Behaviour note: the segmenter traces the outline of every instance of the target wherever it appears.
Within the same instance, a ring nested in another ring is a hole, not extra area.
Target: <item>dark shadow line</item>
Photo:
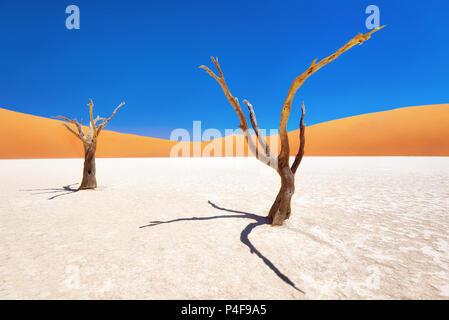
[[[296,287],[296,285],[284,274],[266,257],[253,245],[249,239],[249,235],[254,228],[263,224],[267,224],[267,222],[264,223],[256,222],[250,224],[246,226],[244,230],[242,230],[240,239],[242,243],[249,247],[251,253],[255,253],[276,275],[286,283],[295,289],[305,295],[304,291]]]
[[[239,215],[227,215],[217,216],[201,217],[181,218],[165,221],[152,221],[147,225],[140,226],[139,228],[151,227],[163,224],[185,221],[200,221],[217,219],[226,218],[237,218],[252,219],[256,221],[255,223],[251,223],[244,228],[241,233],[240,240],[244,244],[249,248],[251,253],[255,253],[281,280],[292,287],[296,290],[304,294],[306,293],[300,289],[284,274],[266,257],[253,245],[249,239],[249,235],[252,231],[252,230],[258,226],[268,224],[268,222],[266,218],[255,214],[223,208],[216,205],[210,201],[208,202],[213,208],[224,211],[235,213],[239,213]]]
[[[236,213],[241,213],[242,215],[241,217],[249,218],[253,219],[262,224],[268,224],[268,222],[266,218],[258,215],[241,211],[239,211],[228,209],[221,207],[218,206],[210,201],[207,202],[213,207],[213,208],[224,211]]]
[[[70,191],[75,190],[77,189],[73,189],[70,187],[79,183],[73,183],[68,185],[61,187],[63,188],[51,188],[33,189],[23,189],[18,191],[49,191],[53,190],[56,191],[66,190]]]
[[[46,192],[41,192],[33,193],[33,195],[44,194],[49,194],[63,192],[65,193],[63,193],[56,195],[52,196],[46,200],[52,200],[58,197],[69,194],[79,191],[78,189],[75,189],[71,187],[79,183],[74,183],[72,184],[66,185],[60,188],[53,188],[33,189],[28,189],[18,190],[21,191],[48,191]],[[69,191],[68,192],[64,192],[65,191]]]
[[[172,220],[164,221],[150,221],[149,225],[145,225],[138,227],[141,228],[150,227],[162,224],[172,223],[176,222],[187,221],[195,221],[210,220],[222,218],[245,218],[245,216],[243,215],[231,215],[227,216],[219,216],[201,217],[181,218]]]
[[[78,192],[80,190],[71,190],[71,191],[64,193],[53,196],[47,199],[48,200],[52,200],[56,198],[61,196],[70,194]]]

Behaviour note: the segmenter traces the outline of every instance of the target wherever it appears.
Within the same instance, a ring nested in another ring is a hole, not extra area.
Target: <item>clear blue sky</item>
[[[126,105],[108,126],[109,130],[166,138],[173,128],[192,128],[192,120],[201,120],[204,128],[235,128],[239,120],[216,82],[197,66],[210,63],[210,55],[218,56],[232,93],[241,100],[246,98],[254,104],[260,128],[278,128],[281,105],[292,80],[306,69],[314,58],[322,58],[332,53],[359,32],[367,32],[365,8],[371,3],[380,7],[380,23],[388,25],[363,45],[355,47],[308,79],[295,98],[289,130],[297,129],[300,103],[304,99],[308,110],[306,120],[307,125],[349,116],[406,106],[449,102],[449,1],[401,1],[397,0],[353,1],[260,1],[224,0],[124,1],[24,1],[0,1],[0,107],[47,117],[61,114],[86,119],[88,98],[93,97],[97,114],[106,116],[124,99]],[[80,7],[80,30],[68,30],[65,26],[65,7],[74,3]]]

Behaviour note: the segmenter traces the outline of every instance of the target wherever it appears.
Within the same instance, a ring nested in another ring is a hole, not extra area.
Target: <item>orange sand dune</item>
[[[312,125],[306,128],[306,141],[305,156],[449,156],[449,104],[422,106],[401,108],[393,110],[355,116]],[[299,145],[299,130],[289,131],[290,151],[291,156],[296,155]],[[203,146],[212,143],[220,145],[226,139],[233,139],[234,143],[233,152],[236,153],[236,137],[230,136],[208,142],[203,142]],[[273,136],[268,139],[268,145],[272,141],[277,141],[280,149],[280,141],[279,136]],[[247,148],[245,143],[244,153],[237,153],[241,156],[247,154]],[[229,154],[223,145],[221,154]],[[239,137],[240,143],[244,143],[243,138]],[[289,121],[294,121],[293,117]]]
[[[72,134],[62,125],[62,121],[56,120],[20,113],[0,108],[0,158],[4,159],[23,158],[70,158],[83,157],[83,147],[81,141]],[[97,157],[164,157],[168,156],[171,148],[176,142],[160,139],[120,133],[104,130],[99,137],[97,153]],[[86,133],[89,127],[84,127]]]
[[[388,111],[372,113],[345,118],[314,125],[307,128],[306,149],[305,154],[311,156],[449,156],[449,104],[440,104],[438,105],[431,105],[401,108]],[[290,133],[290,142],[293,150],[297,150],[299,143],[299,134],[297,130]]]
[[[318,124],[307,127],[306,140],[306,155],[311,156],[449,156],[449,104],[410,107],[356,116]],[[61,121],[20,113],[0,108],[0,159],[23,158],[71,158],[83,156],[82,145],[79,140],[64,128]],[[104,130],[100,136],[97,157],[169,157],[171,149],[177,142],[160,139],[120,133]],[[226,152],[223,142],[230,139],[234,141],[231,152],[235,155],[237,136],[231,136],[207,142],[190,144],[192,154],[195,147],[201,148],[202,154],[211,142],[222,147],[222,155],[231,153]],[[297,130],[289,133],[291,144],[291,153],[293,156],[298,148],[299,134]],[[207,154],[221,156],[213,151]],[[271,140],[279,138],[275,136]]]

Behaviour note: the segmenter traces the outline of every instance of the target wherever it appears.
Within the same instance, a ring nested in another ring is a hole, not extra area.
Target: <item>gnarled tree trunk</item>
[[[96,147],[96,143],[92,143],[91,145],[85,147],[84,165],[83,170],[83,176],[81,184],[78,190],[89,189],[94,189],[97,187],[96,174],[96,166],[95,159]]]
[[[217,59],[212,57],[212,61],[219,72],[218,76],[206,66],[199,66],[208,72],[220,85],[228,100],[238,115],[240,122],[239,127],[243,133],[250,149],[260,161],[276,169],[281,178],[281,187],[267,217],[272,225],[282,225],[283,222],[290,217],[291,211],[291,203],[292,197],[295,191],[295,174],[300,164],[304,154],[305,138],[305,126],[303,121],[305,113],[304,102],[302,105],[302,113],[300,123],[300,143],[298,152],[291,167],[289,163],[290,151],[289,140],[287,130],[287,125],[290,114],[293,99],[297,91],[302,85],[308,77],[325,65],[333,61],[337,58],[344,52],[356,45],[361,44],[365,41],[370,38],[371,34],[379,30],[384,27],[380,27],[366,34],[358,34],[336,52],[316,63],[316,58],[312,63],[309,68],[295,79],[291,85],[282,108],[279,129],[281,145],[281,149],[279,154],[276,158],[272,153],[264,138],[260,133],[257,123],[254,110],[251,104],[246,100],[243,101],[247,106],[249,110],[251,123],[260,147],[259,149],[254,143],[249,132],[245,115],[240,106],[238,99],[232,96],[227,85],[222,71]]]
[[[291,213],[291,203],[292,197],[295,191],[295,177],[291,170],[289,166],[284,166],[286,167],[280,168],[278,172],[281,178],[281,187],[275,200],[268,214],[267,218],[271,223],[273,225],[282,225],[283,221],[289,218]]]

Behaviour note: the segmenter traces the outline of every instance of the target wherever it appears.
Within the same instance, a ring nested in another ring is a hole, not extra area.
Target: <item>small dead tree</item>
[[[249,148],[260,161],[276,169],[281,178],[281,188],[268,214],[267,219],[274,225],[282,225],[283,222],[290,217],[291,211],[291,200],[295,190],[295,174],[300,164],[304,154],[305,140],[305,130],[304,119],[305,113],[304,102],[302,105],[302,112],[300,120],[300,143],[298,152],[291,167],[289,162],[290,150],[289,141],[287,131],[287,124],[291,109],[293,99],[297,91],[307,79],[311,75],[327,64],[333,61],[346,51],[358,44],[362,44],[365,41],[370,38],[370,35],[384,27],[383,26],[365,34],[360,33],[333,54],[316,63],[317,59],[314,60],[308,69],[296,78],[291,85],[282,108],[279,129],[280,135],[281,149],[279,154],[276,158],[272,153],[264,138],[260,133],[253,107],[247,100],[243,100],[249,110],[251,123],[255,133],[256,139],[261,150],[260,151],[251,138],[246,118],[237,98],[233,97],[225,81],[225,79],[217,58],[211,58],[220,76],[218,76],[206,66],[199,66],[208,72],[221,86],[228,100],[238,115],[240,122],[238,126],[242,131]]]
[[[84,134],[82,124],[75,119],[69,119],[63,116],[56,116],[58,118],[73,124],[76,126],[77,132],[68,125],[64,124],[66,128],[83,142],[84,150],[84,159],[83,178],[78,190],[89,189],[93,189],[97,188],[95,155],[97,146],[98,137],[102,130],[116,114],[117,110],[125,104],[123,101],[113,112],[109,118],[100,118],[98,115],[94,120],[93,113],[93,103],[91,98],[89,105],[90,121],[90,127],[87,136]]]

